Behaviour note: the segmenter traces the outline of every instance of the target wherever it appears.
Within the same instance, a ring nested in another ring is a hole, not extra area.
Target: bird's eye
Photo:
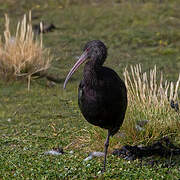
[[[90,48],[87,48],[86,51],[89,52]]]
[[[96,48],[94,51],[95,54],[98,54],[98,50]]]

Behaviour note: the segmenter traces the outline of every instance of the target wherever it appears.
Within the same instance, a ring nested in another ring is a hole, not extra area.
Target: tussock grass
[[[125,82],[126,85],[128,90],[128,97],[130,102],[134,102],[139,103],[137,104],[146,108],[153,106],[156,108],[164,108],[171,100],[176,101],[178,101],[178,92],[180,80],[180,73],[178,79],[176,83],[170,82],[166,81],[168,80],[163,81],[163,74],[161,73],[159,82],[158,83],[157,77],[158,75],[156,66],[154,66],[154,69],[150,69],[149,74],[146,72],[142,73],[142,68],[140,64],[137,64],[139,65],[129,67],[131,68],[130,72],[128,72],[127,67],[124,72]]]
[[[129,106],[127,115],[126,120],[128,122],[124,123],[123,130],[126,134],[126,142],[137,144],[135,143],[148,143],[153,141],[163,136],[170,135],[178,135],[180,128],[180,122],[179,113],[175,112],[175,110],[170,107],[170,101],[172,100],[176,102],[178,101],[178,95],[180,79],[180,74],[178,79],[175,83],[166,81],[168,80],[163,80],[163,75],[161,72],[160,76],[157,71],[156,66],[147,73],[146,71],[143,74],[141,65],[130,66],[130,71],[126,68],[124,72],[125,82],[128,90],[128,94]],[[147,120],[148,122],[142,129],[141,131],[136,128],[137,123],[143,120]]]
[[[50,50],[46,48],[43,47],[43,40],[42,35],[41,33],[40,40],[34,38],[34,34],[32,29],[31,18],[31,12],[29,12],[29,18],[25,14],[22,20],[18,22],[15,35],[12,35],[10,31],[10,21],[9,17],[5,14],[5,29],[3,39],[1,36],[0,43],[0,77],[5,80],[16,79],[20,77],[25,77],[30,79],[31,75],[41,71],[46,71],[50,66],[52,60],[52,56],[50,54]]]

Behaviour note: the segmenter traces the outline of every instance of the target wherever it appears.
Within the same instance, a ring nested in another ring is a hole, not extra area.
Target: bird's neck
[[[92,61],[88,61],[85,65],[83,75],[84,82],[86,85],[86,86],[94,88],[94,86],[95,88],[98,82],[98,70],[102,67],[98,65],[93,63]]]

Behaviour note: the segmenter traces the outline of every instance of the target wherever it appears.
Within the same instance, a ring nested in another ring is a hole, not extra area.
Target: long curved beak
[[[85,50],[83,54],[82,54],[78,60],[72,68],[66,77],[66,79],[65,79],[63,88],[65,89],[66,87],[66,85],[68,81],[73,74],[78,68],[81,64],[85,62],[85,61],[88,57],[87,53],[88,55],[88,50],[89,49]]]

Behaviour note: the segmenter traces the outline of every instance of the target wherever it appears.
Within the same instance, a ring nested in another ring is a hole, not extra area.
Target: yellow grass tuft
[[[6,14],[5,17],[5,29],[3,38],[3,42],[1,36],[0,39],[0,77],[3,79],[7,80],[12,79],[16,79],[19,77],[25,77],[30,79],[31,75],[41,71],[46,71],[50,66],[50,64],[52,60],[49,49],[43,47],[42,34],[40,36],[40,40],[34,38],[34,34],[32,29],[31,18],[31,12],[29,12],[29,19],[25,14],[22,20],[18,22],[15,35],[11,35],[9,24],[10,24],[10,20]]]
[[[135,66],[131,66],[129,72],[126,67],[124,72],[125,82],[128,92],[128,111],[126,114],[126,119],[122,129],[126,134],[125,141],[130,144],[135,143],[148,143],[167,135],[177,135],[180,129],[180,117],[178,112],[175,112],[175,109],[172,109],[170,105],[171,100],[178,103],[178,95],[180,80],[180,74],[178,79],[175,83],[166,81],[163,80],[163,74],[161,73],[159,77],[157,71],[156,66],[147,73],[146,71],[143,74],[141,65],[137,65]],[[143,120],[147,120],[149,122],[141,129],[143,130],[139,130],[135,127],[137,127],[138,122]]]
[[[156,66],[153,67],[155,68],[150,70],[149,74],[147,74],[147,72],[142,73],[142,68],[140,64],[137,64],[139,65],[129,67],[131,68],[130,74],[127,69],[127,67],[124,72],[125,82],[126,85],[128,90],[128,98],[130,102],[135,102],[142,105],[143,106],[148,107],[153,106],[157,108],[163,107],[171,101],[171,100],[176,101],[178,100],[178,92],[180,81],[180,73],[178,79],[176,83],[170,82],[166,81],[168,80],[163,81],[163,76],[162,72],[160,76],[160,80],[158,83],[157,76],[157,71]]]

